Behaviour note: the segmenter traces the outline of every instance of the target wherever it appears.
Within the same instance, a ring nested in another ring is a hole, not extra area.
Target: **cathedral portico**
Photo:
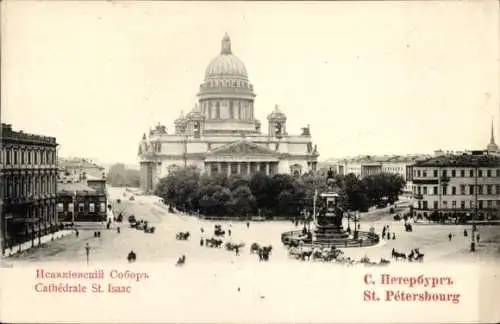
[[[195,166],[207,174],[244,175],[251,175],[261,172],[271,175],[279,173],[288,173],[296,175],[315,170],[319,154],[316,147],[313,143],[309,126],[302,128],[302,134],[289,134],[287,128],[287,116],[277,104],[267,118],[267,134],[261,132],[261,122],[255,118],[255,96],[254,87],[250,82],[247,70],[243,62],[233,54],[231,40],[227,34],[222,39],[220,53],[208,65],[203,83],[199,86],[198,102],[187,115],[182,112],[174,122],[174,132],[169,134],[165,126],[159,125],[149,131],[149,135],[144,134],[139,147],[139,156],[141,167],[141,188],[148,192],[154,191],[157,181],[178,167]]]

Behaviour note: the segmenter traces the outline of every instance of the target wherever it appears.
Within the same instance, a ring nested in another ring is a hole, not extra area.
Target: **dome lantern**
[[[231,41],[229,36],[226,32],[222,40],[221,45],[221,55],[228,55],[232,54],[231,47]]]

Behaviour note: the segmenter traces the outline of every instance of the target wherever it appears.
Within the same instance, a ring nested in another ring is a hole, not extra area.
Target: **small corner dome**
[[[226,33],[223,38],[221,44],[221,50],[220,54],[211,61],[207,67],[205,73],[205,79],[219,78],[224,77],[232,77],[239,78],[248,79],[248,73],[244,63],[236,56],[232,53],[230,36]]]
[[[273,111],[268,115],[268,119],[286,119],[286,114],[285,114],[279,109],[278,105],[275,105],[275,107]]]

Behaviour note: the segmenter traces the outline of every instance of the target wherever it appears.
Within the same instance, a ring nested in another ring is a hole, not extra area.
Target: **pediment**
[[[277,156],[279,153],[276,152],[251,142],[243,141],[238,141],[240,142],[231,143],[215,149],[209,152],[208,151],[208,155],[257,155]]]

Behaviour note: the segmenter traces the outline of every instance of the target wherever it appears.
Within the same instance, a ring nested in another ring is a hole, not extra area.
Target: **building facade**
[[[103,222],[107,220],[107,195],[106,178],[103,172],[104,168],[101,167],[84,159],[72,160],[72,163],[64,163],[59,166],[59,171],[57,197],[57,213],[59,221],[66,223],[91,222]],[[91,175],[91,174],[100,174],[99,178]]]
[[[29,241],[34,245],[34,241],[42,236],[57,230],[56,198],[57,186],[57,143],[54,137],[35,135],[13,130],[10,124],[2,124],[1,148],[0,157],[1,194],[0,196],[2,251],[13,246]]]
[[[58,158],[58,181],[61,183],[72,183],[81,181],[89,176],[95,178],[103,178],[105,175],[105,168],[95,163],[90,160],[83,158]]]
[[[253,85],[250,83],[245,65],[232,51],[230,37],[226,34],[222,41],[220,54],[210,62],[205,72],[205,78],[198,91],[198,102],[189,114],[185,115],[181,112],[180,117],[174,121],[175,129],[173,134],[168,134],[165,126],[160,125],[143,136],[139,146],[139,156],[141,175],[141,189],[147,192],[154,189],[158,180],[176,167],[195,166],[207,174],[220,173],[229,175],[236,174],[253,174],[257,172],[266,172],[267,174],[286,173],[297,175],[311,171],[315,171],[319,154],[312,140],[309,127],[303,127],[301,135],[290,135],[287,130],[287,116],[276,106],[267,118],[267,134],[261,131],[261,122],[255,118],[255,94]]]
[[[428,218],[432,216],[436,218],[458,217],[470,220],[488,220],[500,218],[500,157],[488,154],[485,150],[468,154],[456,155],[443,155],[418,162],[412,166],[412,173],[413,193],[417,201],[415,212],[418,217]]]

